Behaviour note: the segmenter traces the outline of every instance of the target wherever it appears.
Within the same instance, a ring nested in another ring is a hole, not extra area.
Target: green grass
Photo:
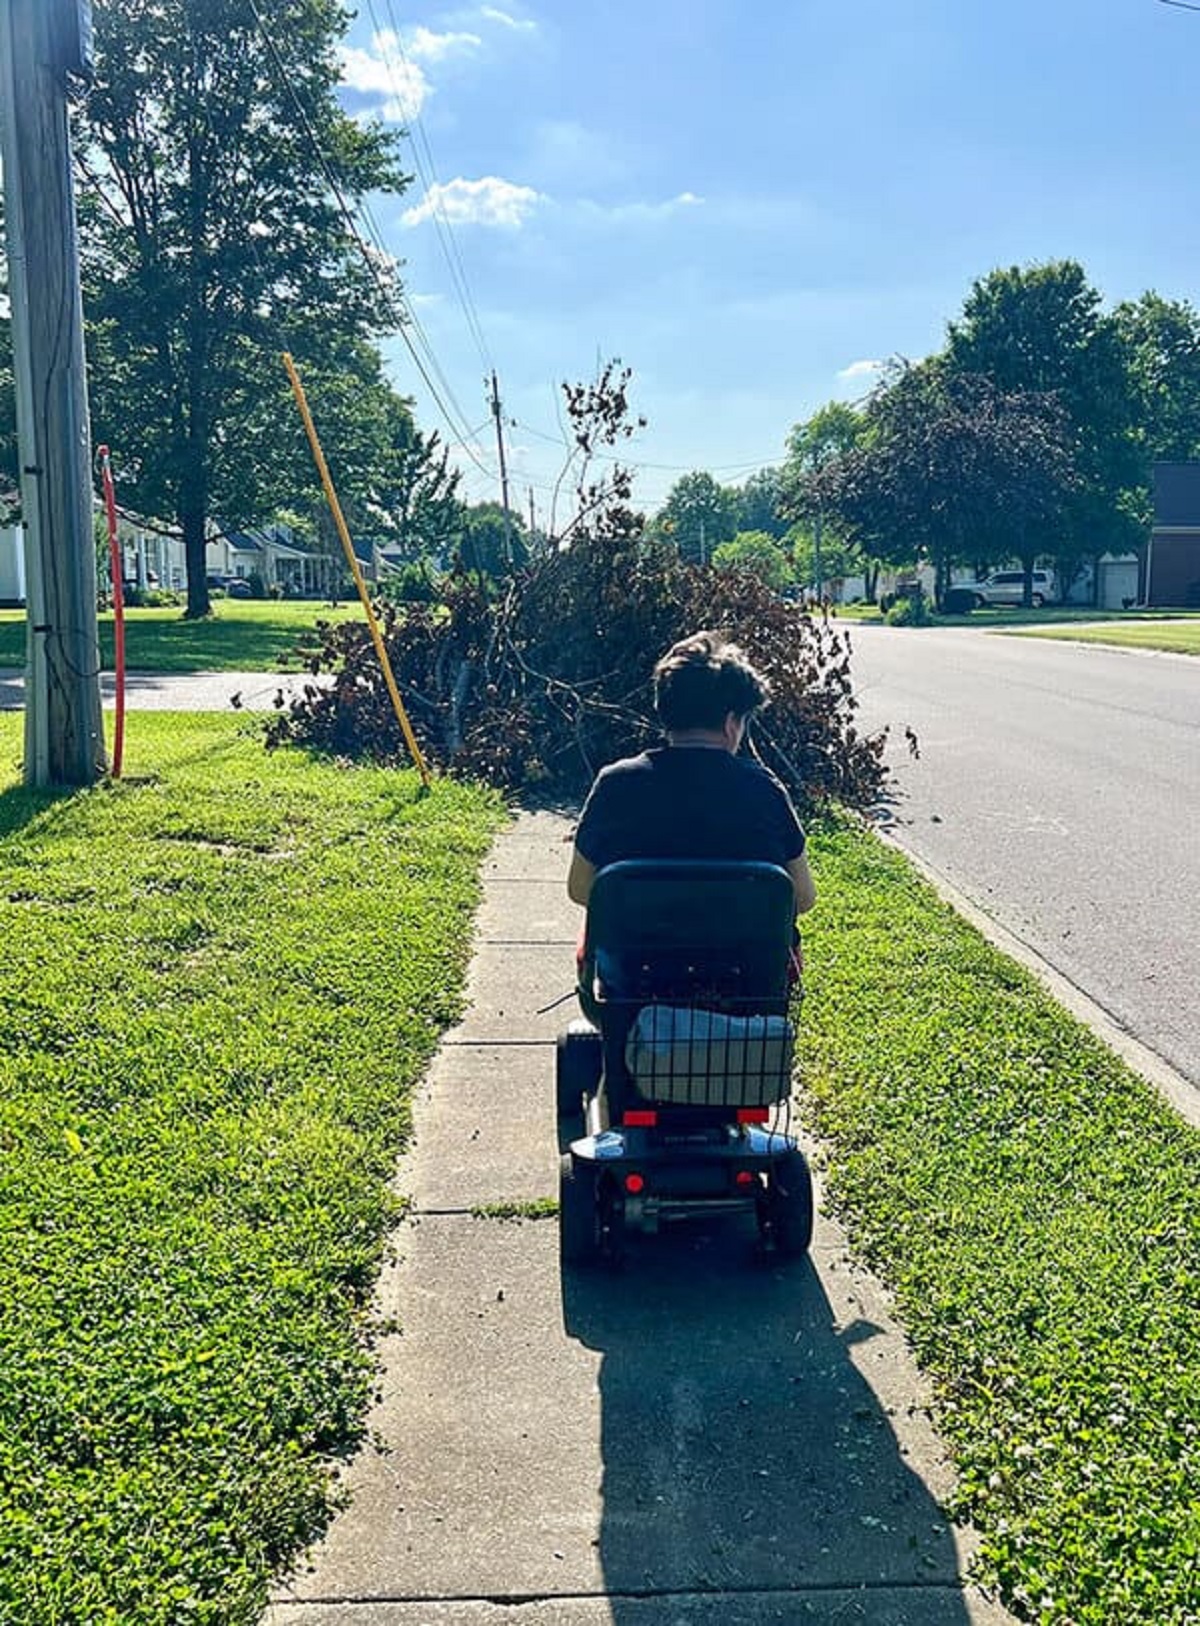
[[[938,1420],[959,1463],[961,1508],[982,1530],[981,1573],[1027,1618],[1060,1626],[1193,1626],[1200,1607],[1200,1137],[1021,969],[986,943],[872,835],[846,829],[813,841],[822,903],[806,933],[808,995],[804,1011],[806,1101],[830,1149],[832,1193],[859,1247],[892,1286],[908,1333],[939,1394]]]
[[[1024,629],[1019,635],[1041,637],[1111,646],[1165,651],[1200,656],[1200,617],[1185,623],[1147,623],[1076,627],[1071,629],[1053,628]]]
[[[1128,627],[1132,633],[1144,628],[1148,633],[1162,620],[1193,616],[1200,627],[1200,613],[1183,610],[1099,610],[1077,606],[1047,606],[1038,610],[1015,607],[988,607],[957,615],[939,614],[929,625],[973,627],[981,630],[1002,629],[1028,629],[1031,635],[1090,641],[1126,641],[1123,628]],[[876,606],[859,605],[837,607],[838,620],[882,623],[883,615]],[[1075,630],[1078,623],[1104,623],[1118,632],[1117,638]],[[1148,647],[1170,647],[1165,644]]]
[[[504,811],[489,792],[442,782],[422,798],[414,774],[317,765],[290,751],[271,754],[233,717],[146,715],[138,721],[146,776],[56,799],[15,785],[20,719],[0,719],[0,1394],[0,1623],[11,1626],[143,1626],[257,1621],[270,1574],[324,1525],[332,1490],[322,1459],[357,1440],[373,1378],[367,1307],[394,1201],[387,1181],[409,1127],[409,1094],[442,1029],[458,1012],[480,858]]]
[[[131,609],[126,612],[126,657],[128,669],[166,673],[275,670],[297,665],[295,653],[298,642],[321,620],[364,619],[359,603],[342,604],[336,609],[317,602],[235,600],[215,599],[211,618],[198,621],[185,621],[180,608]],[[25,612],[0,610],[0,668],[22,667],[25,661]],[[101,662],[105,669],[113,669],[113,618],[110,611],[100,615]]]

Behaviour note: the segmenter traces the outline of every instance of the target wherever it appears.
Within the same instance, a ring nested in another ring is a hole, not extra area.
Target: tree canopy
[[[206,613],[205,545],[211,515],[234,512],[244,521],[265,516],[301,475],[300,440],[290,467],[279,455],[280,425],[295,416],[278,356],[289,349],[312,377],[378,385],[377,367],[361,341],[397,325],[392,267],[364,259],[344,216],[368,192],[401,190],[405,184],[391,134],[345,116],[335,94],[339,71],[335,48],[348,19],[335,0],[111,0],[96,13],[97,78],[79,119],[79,161],[87,183],[80,210],[83,265],[92,350],[91,393],[96,436],[117,447],[133,473],[130,501],[145,511],[174,516],[183,531],[188,567],[188,614]]]

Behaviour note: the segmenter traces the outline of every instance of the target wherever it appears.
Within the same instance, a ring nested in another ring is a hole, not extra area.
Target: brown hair
[[[729,713],[744,719],[769,702],[770,692],[768,681],[749,663],[740,648],[711,631],[701,631],[673,645],[655,666],[653,675],[655,707],[660,720],[666,730],[721,729]]]

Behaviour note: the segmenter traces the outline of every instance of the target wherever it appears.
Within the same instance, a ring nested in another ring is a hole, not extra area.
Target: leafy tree
[[[843,456],[829,460],[810,480],[810,497],[882,557],[898,563],[926,558],[935,565],[940,599],[954,564],[1017,556],[1030,571],[1037,558],[1048,550],[1075,485],[1068,430],[1061,407],[1053,396],[1001,390],[988,378],[956,374],[942,358],[895,366],[868,406],[871,435]]]
[[[406,559],[445,559],[463,530],[465,507],[458,494],[461,474],[449,465],[449,448],[441,444],[436,431],[427,437],[417,428],[408,404],[394,395],[386,406],[386,451],[379,468],[374,499],[384,536],[401,548]]]
[[[712,554],[712,565],[719,570],[737,569],[749,572],[776,591],[780,591],[794,579],[794,566],[786,548],[766,531],[741,531],[732,539],[719,545]]]
[[[685,559],[699,563],[707,563],[721,544],[732,540],[736,531],[736,498],[732,490],[721,486],[708,472],[694,472],[683,476],[674,484],[663,507],[656,516],[652,529],[654,535],[673,544]]]
[[[831,461],[843,457],[863,443],[868,431],[868,423],[865,414],[847,403],[831,401],[819,409],[808,419],[795,425],[788,436],[785,461],[780,477],[781,494],[785,509],[794,516],[811,515],[812,509],[808,500],[809,480]]]
[[[857,529],[840,516],[840,510],[826,511],[817,495],[816,477],[830,462],[844,457],[862,445],[868,434],[868,423],[863,413],[846,403],[833,401],[820,408],[807,420],[794,426],[788,437],[786,458],[780,477],[781,504],[785,513],[806,523],[806,545],[797,559],[803,580],[821,591],[826,580],[855,572],[835,569],[855,556],[854,566],[863,572],[872,596],[879,563],[872,571],[869,554],[858,546],[868,535],[860,524]]]
[[[1062,516],[1062,539],[1049,539],[1048,551],[1061,558],[1065,571],[1080,554],[1127,546],[1130,533],[1121,518],[1120,494],[1137,476],[1131,428],[1134,408],[1125,352],[1117,320],[1101,312],[1101,297],[1076,261],[1065,260],[996,270],[974,283],[958,320],[950,324],[946,354],[950,368],[959,373],[987,376],[1001,391],[1054,395],[1061,405],[1077,481]]]
[[[783,510],[783,489],[780,469],[767,467],[750,476],[741,487],[734,490],[735,522],[739,532],[759,531],[779,541],[788,529],[788,520]]]
[[[279,362],[281,349],[324,378],[362,376],[361,342],[390,324],[391,269],[366,263],[345,229],[343,211],[371,191],[400,191],[404,185],[391,135],[345,116],[335,95],[339,74],[335,48],[348,19],[336,0],[107,0],[96,12],[97,81],[80,115],[80,163],[88,185],[80,212],[86,304],[92,320],[92,399],[97,438],[107,439],[137,471],[129,501],[144,511],[175,516],[187,550],[188,616],[207,614],[206,529],[214,511],[248,522],[267,517],[299,470],[280,450],[280,425],[295,417]]]
[[[507,520],[502,506],[494,501],[467,507],[463,512],[458,548],[458,562],[464,570],[487,577],[498,578],[511,575],[525,565],[529,557],[529,546],[525,528],[517,514],[511,514]]]
[[[1200,457],[1200,313],[1187,301],[1167,300],[1151,290],[1136,300],[1118,305],[1113,314],[1125,353],[1134,407],[1134,437],[1143,489],[1153,461],[1188,461]]]

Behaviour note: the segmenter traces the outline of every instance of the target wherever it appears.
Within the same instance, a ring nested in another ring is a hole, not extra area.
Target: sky
[[[635,469],[634,505],[653,512],[684,473],[704,469],[729,486],[782,459],[788,430],[830,399],[861,399],[888,357],[918,358],[939,348],[973,281],[998,266],[1076,258],[1109,305],[1148,290],[1200,304],[1200,11],[1152,0],[515,0],[441,7],[432,0],[361,0],[343,50],[343,102],[350,113],[403,128],[402,161],[415,178],[405,194],[370,200],[369,231],[399,261],[429,388],[401,341],[385,346],[391,380],[414,400],[418,424],[454,443],[468,501],[499,498],[496,443],[484,381],[494,367],[500,385],[512,504],[547,525],[566,453],[561,424],[561,382],[586,380],[611,356],[632,368],[631,403],[648,421],[622,455]]]

